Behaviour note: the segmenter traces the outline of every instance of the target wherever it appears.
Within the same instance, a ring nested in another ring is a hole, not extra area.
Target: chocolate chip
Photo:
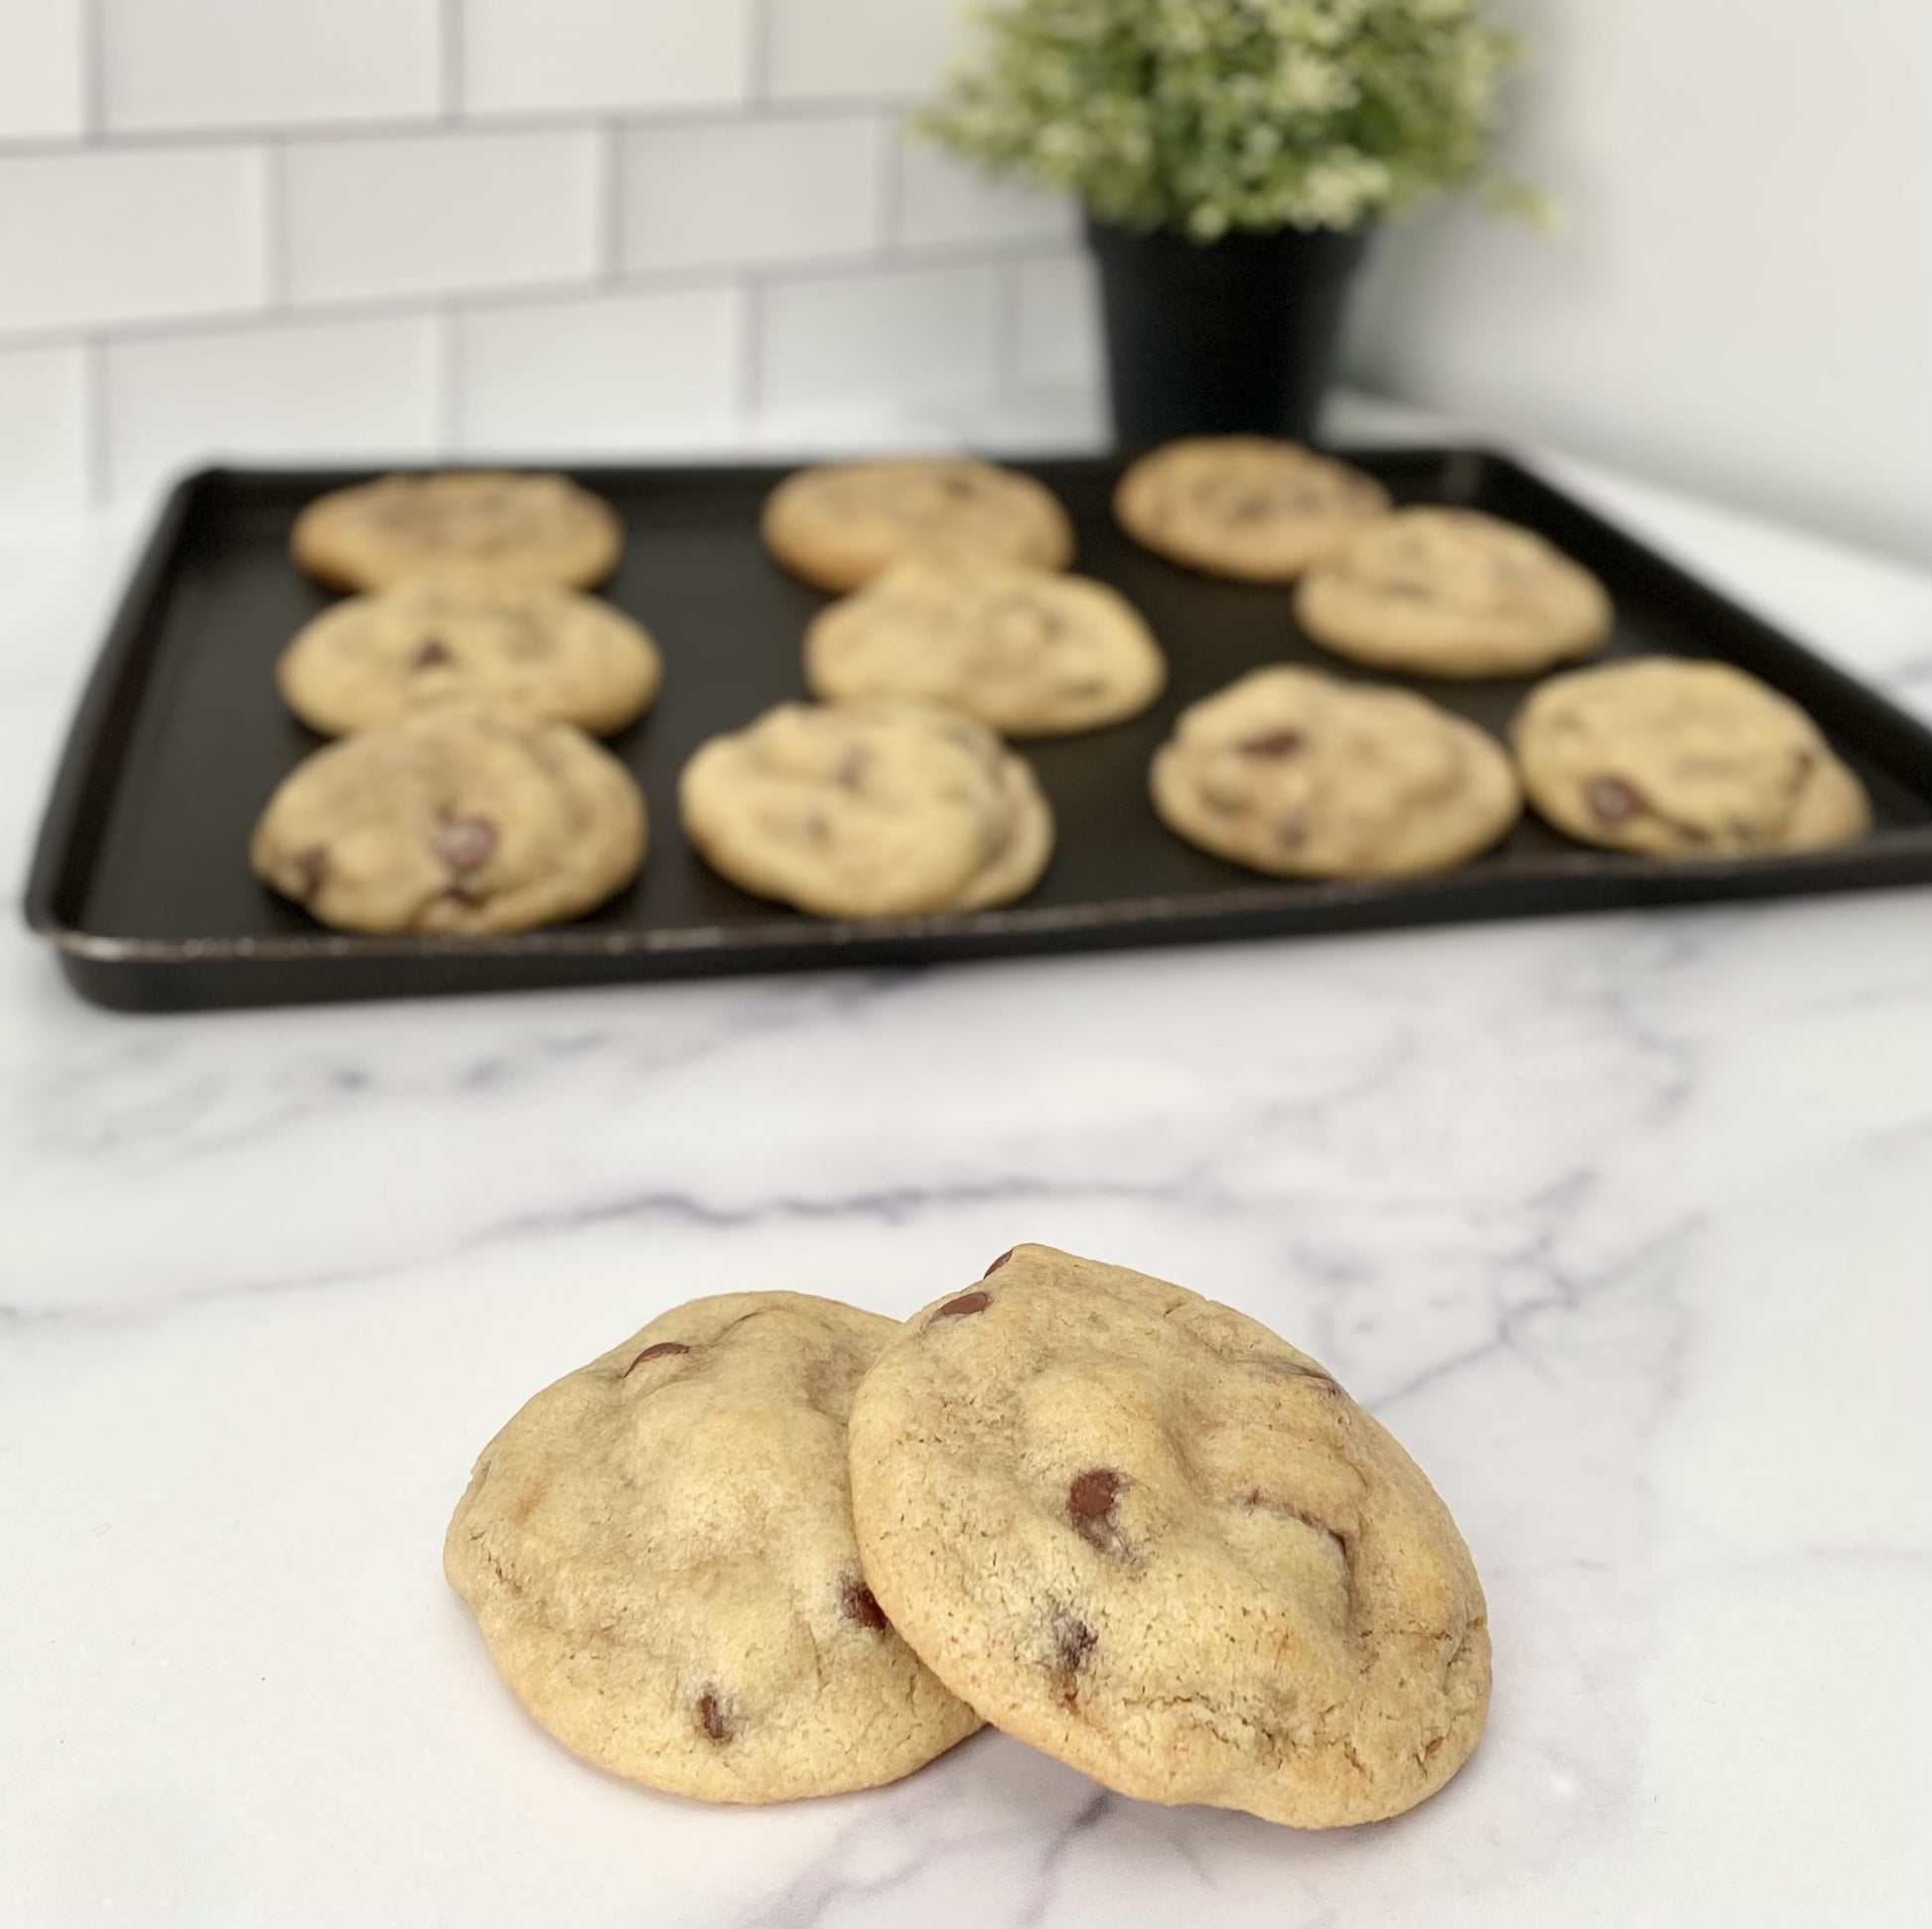
[[[313,845],[298,852],[292,860],[297,871],[299,888],[298,896],[304,902],[311,900],[319,891],[326,880],[330,869],[329,852],[325,846]]]
[[[691,1349],[686,1343],[672,1341],[664,1341],[652,1344],[641,1351],[630,1363],[621,1377],[625,1377],[640,1364],[657,1358],[688,1353]]]
[[[882,1630],[888,1627],[888,1619],[869,1587],[858,1577],[847,1577],[842,1585],[840,1606],[844,1617],[869,1629]]]
[[[1270,759],[1283,759],[1298,754],[1304,747],[1307,741],[1304,733],[1291,729],[1284,729],[1242,741],[1238,747],[1241,754],[1252,758]]]
[[[1122,1483],[1122,1477],[1115,1469],[1100,1467],[1086,1470],[1075,1476],[1069,1485],[1067,1504],[1068,1517],[1076,1532],[1091,1545],[1101,1549],[1110,1545],[1114,1537],[1113,1511]]]
[[[870,760],[867,750],[863,746],[853,745],[841,755],[833,772],[834,780],[843,787],[856,790],[861,786]]]
[[[984,1310],[990,1303],[990,1294],[975,1290],[943,1304],[934,1314],[934,1318],[958,1317],[978,1313]]]
[[[1638,814],[1645,806],[1641,793],[1625,780],[1612,775],[1590,779],[1586,794],[1590,808],[1598,819],[1607,824],[1621,823]]]
[[[1065,1708],[1074,1709],[1077,1699],[1077,1678],[1097,1640],[1097,1635],[1091,1627],[1068,1610],[1056,1604],[1053,1609],[1054,1679]]]
[[[439,638],[431,637],[423,642],[411,658],[411,668],[421,670],[446,664],[453,660],[451,653]]]
[[[1277,821],[1274,828],[1278,840],[1290,845],[1299,845],[1305,842],[1309,834],[1310,824],[1307,815],[1300,811],[1291,811]]]
[[[436,840],[436,852],[440,859],[453,870],[464,871],[478,869],[488,861],[497,844],[497,831],[489,820],[475,816],[452,818],[439,830]]]
[[[700,1724],[706,1735],[715,1742],[723,1742],[732,1737],[733,1726],[723,1703],[715,1693],[708,1690],[698,1699],[697,1712]]]
[[[988,1267],[983,1277],[989,1277],[1007,1264],[1014,1255],[1014,1249],[1010,1248],[995,1259]]]

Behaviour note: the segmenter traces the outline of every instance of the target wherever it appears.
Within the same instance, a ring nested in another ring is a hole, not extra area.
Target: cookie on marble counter
[[[1755,678],[1725,663],[1647,656],[1568,673],[1537,687],[1518,714],[1510,731],[1530,802],[1555,827],[1586,843],[1659,857],[1713,859],[1818,849],[1856,839],[1869,827],[1871,808],[1863,788],[1803,710]]]
[[[1034,478],[994,464],[965,458],[927,458],[846,463],[806,469],[783,480],[766,500],[759,525],[765,545],[781,566],[815,586],[840,593],[859,589],[890,568],[907,560],[999,563],[1064,569],[1073,557],[1072,527],[1056,496]]]
[[[425,474],[396,474],[330,492],[305,506],[296,519],[291,538],[292,559],[304,572],[333,587],[355,590],[382,589],[410,577],[433,574],[490,582],[531,582],[581,590],[609,577],[622,549],[621,525],[608,503],[559,475],[477,471]]]
[[[704,1299],[679,1307],[531,1399],[484,1447],[447,1533],[443,1560],[449,1582],[474,1611],[492,1662],[524,1708],[567,1747],[598,1766],[660,1790],[716,1802],[766,1803],[878,1786],[908,1774],[979,1727],[979,1719],[924,1668],[890,1623],[864,1580],[851,1520],[845,1425],[855,1387],[897,1327],[893,1320],[816,1297],[773,1290]]]
[[[1428,676],[1480,678],[1525,675],[1594,652],[1610,634],[1611,601],[1595,577],[1530,530],[1469,509],[1417,508],[1398,511],[1361,529],[1302,579],[1294,606],[1303,629],[1313,639],[1338,653],[1378,668]]]
[[[805,675],[813,694],[828,700],[895,698],[942,705],[973,716],[1009,736],[1062,735],[1094,730],[1138,714],[1157,699],[1166,681],[1166,662],[1145,622],[1120,594],[1091,579],[1016,566],[911,562],[897,566],[861,591],[829,607],[810,624],[805,641]]]
[[[474,698],[527,717],[571,723],[598,737],[613,734],[634,721],[650,704],[661,680],[661,655],[643,627],[607,602],[550,586],[421,578],[332,604],[302,627],[277,663],[277,683],[288,707],[311,728],[330,737],[388,724],[424,707],[457,698]]]
[[[1174,833],[1217,856],[1271,875],[1316,878],[1400,877],[1452,867],[1488,849],[1505,835],[1520,815],[1521,796],[1509,758],[1483,731],[1410,692],[1347,683],[1310,669],[1283,665],[1255,671],[1184,711],[1152,764],[1150,782],[1157,812]]]
[[[1051,813],[1029,765],[981,723],[954,713],[910,704],[779,705],[743,730],[709,741],[688,761],[679,782],[680,817],[690,842],[712,868],[747,892],[824,916],[860,918],[987,908],[1022,896],[1037,881],[1051,853]]]
[[[1289,442],[1254,436],[1233,435],[1192,438],[1171,443],[1136,461],[1121,479],[1113,498],[1117,522],[1135,541],[1171,560],[1212,574],[1258,582],[1288,582],[1300,576],[1389,507],[1386,493],[1372,478],[1345,464]]]
[[[636,875],[645,849],[643,797],[624,766],[574,726],[517,719],[473,703],[452,702],[331,744],[306,758],[275,791],[254,832],[250,856],[257,877],[337,929],[375,933],[481,934],[517,931],[578,917],[611,897]]]
[[[996,1262],[983,1281],[918,1312],[887,1346],[853,1400],[850,1434],[854,1517],[867,1579],[883,1609],[940,1680],[991,1722],[1125,1794],[1160,1803],[1211,1803],[1308,1829],[1351,1825],[1401,1813],[1444,1785],[1477,1745],[1488,1704],[1490,1651],[1483,1591],[1455,1522],[1410,1456],[1318,1364],[1252,1319],[1166,1281],[1026,1244]]]

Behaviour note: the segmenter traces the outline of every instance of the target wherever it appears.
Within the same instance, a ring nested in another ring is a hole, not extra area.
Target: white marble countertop
[[[16,923],[0,930],[0,1048],[5,1094],[0,1266],[0,1922],[10,1924],[1244,1925],[1921,1924],[1932,1907],[1925,1844],[1932,1587],[1932,892],[892,973],[153,1021],[85,1008]],[[1121,1800],[991,1732],[892,1791],[771,1811],[710,1811],[636,1791],[576,1763],[516,1712],[439,1574],[440,1536],[475,1449],[527,1393],[686,1296],[777,1284],[904,1312],[1019,1239],[1044,1240],[1162,1273],[1252,1310],[1321,1356],[1410,1445],[1463,1523],[1492,1602],[1497,1690],[1484,1745],[1445,1794],[1399,1822],[1323,1838]],[[1839,659],[1932,709],[1932,578],[1570,464],[1562,477]],[[0,840],[23,859],[55,752],[126,554],[131,525],[102,518],[0,530]]]

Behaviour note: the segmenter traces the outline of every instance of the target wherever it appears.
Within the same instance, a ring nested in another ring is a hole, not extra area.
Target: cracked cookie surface
[[[453,471],[428,474],[395,474],[330,492],[307,505],[296,518],[289,544],[295,565],[320,581],[344,589],[374,590],[426,573],[477,581],[541,583],[585,589],[609,577],[622,548],[622,529],[611,505],[559,475],[485,471]]]
[[[1473,1564],[1447,1508],[1403,1448],[1312,1360],[1249,1317],[1172,1284],[1040,1246],[1017,1247],[979,1285],[935,1303],[905,1324],[860,1387],[850,1418],[853,1505],[867,1579],[884,1609],[943,1682],[991,1722],[1125,1794],[1166,1803],[1210,1803],[1312,1829],[1396,1815],[1441,1788],[1470,1754],[1482,1729],[1491,1675],[1486,1610]]]
[[[764,1803],[876,1786],[906,1775],[974,1730],[980,1721],[927,1671],[890,1624],[863,1577],[850,1516],[845,1427],[854,1388],[897,1326],[888,1318],[810,1296],[767,1291],[698,1300],[665,1313],[611,1351],[535,1395],[484,1447],[445,1537],[445,1574],[475,1614],[494,1666],[526,1710],[571,1750],[604,1768],[658,1789],[711,1801]]]
[[[760,531],[767,549],[784,568],[818,587],[837,592],[857,590],[897,563],[911,560],[1003,563],[1052,569],[1065,568],[1074,555],[1071,523],[1057,498],[1037,480],[1014,470],[967,458],[925,458],[834,464],[799,471],[776,485],[762,509]]]
[[[854,918],[981,909],[1011,901],[1033,889],[1049,859],[1053,836],[1051,812],[1029,764],[975,719],[934,708],[882,702],[777,706],[744,729],[701,745],[680,775],[679,806],[685,833],[705,861],[740,888],[819,915]]]
[[[1511,737],[1530,802],[1556,828],[1587,843],[1667,858],[1718,859],[1822,848],[1860,837],[1870,824],[1869,804],[1863,786],[1802,710],[1758,680],[1725,663],[1648,656],[1554,677],[1534,691],[1512,723]]]
[[[1296,616],[1308,634],[1336,653],[1375,667],[1424,675],[1476,678],[1524,675],[1593,652],[1607,636],[1613,617],[1609,598],[1595,577],[1530,530],[1469,509],[1422,508],[1398,511],[1360,530],[1302,580],[1296,595]]]
[[[1208,573],[1254,582],[1287,582],[1296,578],[1388,508],[1388,496],[1372,477],[1293,443],[1254,436],[1231,435],[1191,438],[1171,443],[1136,461],[1123,476],[1114,494],[1115,518],[1134,540],[1169,559]]]
[[[350,931],[473,934],[517,931],[581,916],[609,898],[635,876],[645,851],[645,805],[633,777],[615,758],[570,724],[527,722],[471,702],[452,702],[342,740],[312,754],[277,787],[255,829],[249,855],[256,876],[326,924]]]
[[[415,579],[384,591],[345,599],[320,613],[297,633],[277,664],[277,684],[289,708],[314,730],[331,737],[391,723],[422,708],[457,698],[475,698],[528,717],[572,723],[596,736],[610,735],[632,723],[650,704],[661,678],[661,657],[643,627],[609,603],[549,586]]]
[[[804,655],[807,683],[824,700],[892,698],[945,705],[1012,736],[1049,736],[1091,731],[1140,713],[1157,699],[1166,681],[1166,662],[1145,622],[1118,592],[1089,579],[1041,570],[986,564],[905,563],[820,614],[807,630]]]
[[[1512,764],[1502,748],[1477,727],[1409,692],[1347,682],[1293,665],[1256,670],[1183,712],[1151,765],[1150,785],[1156,809],[1170,830],[1212,854],[1270,875],[1317,878],[1410,876],[1450,867],[1479,854],[1502,838],[1520,815],[1521,797]]]

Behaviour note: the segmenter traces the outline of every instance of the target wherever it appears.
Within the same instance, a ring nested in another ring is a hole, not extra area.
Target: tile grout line
[[[441,98],[438,119],[445,126],[459,122],[463,118],[464,9],[463,0],[441,0],[439,12],[439,82]]]
[[[589,106],[579,110],[557,109],[375,115],[359,118],[321,118],[115,129],[102,127],[87,134],[0,135],[0,159],[56,158],[99,151],[128,154],[193,147],[219,149],[253,145],[275,137],[322,143],[440,137],[459,129],[480,134],[563,133],[592,131],[612,113]],[[900,116],[904,103],[896,95],[880,94],[816,99],[759,99],[736,102],[710,100],[616,112],[617,124],[628,127],[734,126],[750,121],[857,120],[884,115]]]
[[[1004,240],[940,244],[916,248],[877,248],[793,259],[739,258],[729,261],[623,271],[607,284],[591,276],[549,281],[339,298],[315,298],[271,310],[255,306],[106,322],[87,320],[0,332],[0,352],[64,345],[104,333],[116,340],[143,341],[423,314],[427,309],[446,305],[458,313],[526,307],[611,294],[668,292],[757,281],[782,284],[841,279],[870,272],[916,272],[922,269],[998,267],[1007,262],[1061,259],[1070,251],[1056,239],[1018,237]]]
[[[106,53],[103,12],[104,0],[83,0],[76,17],[76,26],[81,38],[82,114],[84,133],[82,145],[93,146],[105,131],[106,113]]]
[[[771,75],[772,0],[750,0],[747,40],[746,105],[754,107],[767,102]]]

